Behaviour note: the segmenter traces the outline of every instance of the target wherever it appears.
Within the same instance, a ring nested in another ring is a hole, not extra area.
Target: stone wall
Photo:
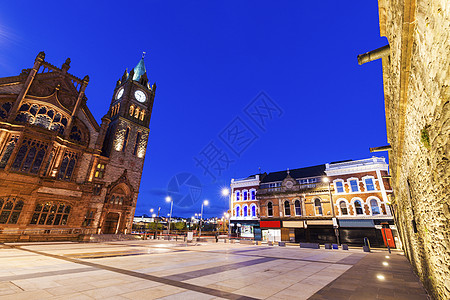
[[[418,1],[392,0],[379,0],[380,26],[381,35],[387,37],[391,49],[390,56],[383,58],[383,71],[388,141],[392,147],[389,157],[392,178],[391,183],[394,189],[393,206],[406,255],[429,291],[437,299],[450,299],[450,188],[449,183],[450,165],[449,161],[450,113],[450,66],[450,3],[446,0]]]

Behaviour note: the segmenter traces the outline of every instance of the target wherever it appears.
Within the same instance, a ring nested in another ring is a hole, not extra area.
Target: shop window
[[[296,200],[294,203],[295,210],[295,214],[298,216],[300,216],[302,214],[301,209],[301,204],[300,200]]]
[[[268,216],[273,216],[273,206],[272,202],[269,202],[267,206],[267,210]]]
[[[47,145],[39,141],[29,139],[25,139],[22,144],[16,157],[12,166],[12,170],[26,173],[37,174],[41,166],[47,149]]]
[[[336,183],[335,181],[336,191],[338,193],[344,193],[344,189],[343,182],[341,181],[337,181]]]
[[[102,163],[98,163],[96,167],[96,169],[94,177],[98,179],[100,179],[104,178],[105,166],[106,165]]]
[[[366,178],[365,181],[366,187],[366,191],[373,191],[375,190],[373,180],[372,178]]]
[[[341,212],[341,215],[348,215],[348,211],[346,202],[345,201],[341,201],[339,204]]]
[[[315,213],[316,215],[320,215],[321,216],[323,214],[322,209],[322,207],[320,199],[316,198],[314,201],[315,209]]]
[[[291,212],[290,211],[290,205],[289,201],[285,201],[284,204],[284,210],[285,216],[290,216]]]
[[[45,202],[47,203],[38,203],[35,208],[30,224],[33,225],[66,225],[68,220],[69,215],[71,210],[71,206],[63,203]]]
[[[8,143],[4,149],[2,155],[1,153],[0,165],[0,169],[4,169],[6,166],[10,158],[17,143],[19,135],[12,135],[9,140]]]
[[[0,200],[0,224],[16,224],[18,221],[21,212],[24,205],[23,201],[14,197],[1,197]]]
[[[359,190],[358,185],[358,181],[356,180],[350,180],[351,191],[354,192],[358,192]]]
[[[354,203],[356,214],[359,215],[363,214],[363,209],[360,201],[358,200],[357,199]]]
[[[371,208],[372,212],[372,215],[376,215],[380,214],[380,208],[379,208],[377,200],[373,199],[371,200],[370,201]]]

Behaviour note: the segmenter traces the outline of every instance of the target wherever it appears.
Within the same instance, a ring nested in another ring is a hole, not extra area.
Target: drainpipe
[[[389,44],[387,45],[379,48],[357,56],[358,62],[359,65],[376,60],[389,55],[390,53],[390,48]]]

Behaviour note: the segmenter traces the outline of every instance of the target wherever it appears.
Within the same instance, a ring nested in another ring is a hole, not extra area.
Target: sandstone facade
[[[443,0],[424,1],[420,0],[379,0],[380,33],[387,38],[390,46],[390,55],[383,58],[383,74],[388,141],[392,148],[389,154],[389,161],[392,177],[391,182],[394,192],[393,207],[406,255],[424,283],[435,297],[441,299],[450,299],[450,164],[449,159],[450,141],[450,2]]]

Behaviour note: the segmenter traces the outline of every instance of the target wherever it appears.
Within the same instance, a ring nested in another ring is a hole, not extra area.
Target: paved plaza
[[[417,277],[413,273],[405,257],[399,251],[388,255],[385,250],[367,254],[358,249],[349,250],[301,249],[297,247],[259,246],[221,243],[185,244],[175,242],[147,240],[103,243],[16,243],[0,244],[0,299],[196,299],[413,299],[427,299],[426,293]]]

